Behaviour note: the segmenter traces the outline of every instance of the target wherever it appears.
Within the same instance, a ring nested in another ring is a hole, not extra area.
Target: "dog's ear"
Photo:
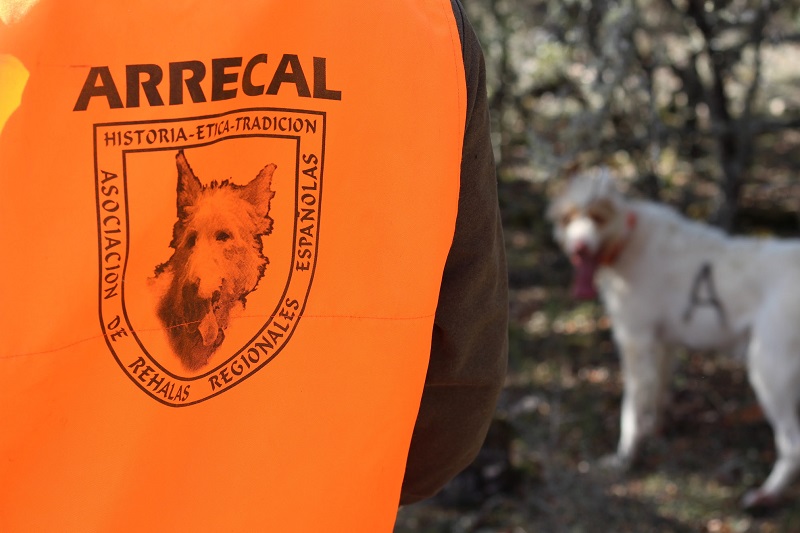
[[[195,204],[203,188],[201,183],[192,170],[184,154],[183,150],[180,150],[176,157],[176,163],[178,172],[177,195],[177,202],[178,216],[181,220],[187,216],[187,208]]]
[[[272,176],[277,168],[275,164],[268,164],[260,171],[258,175],[245,186],[239,190],[240,197],[254,206],[259,217],[266,218],[269,212],[271,199],[276,195],[271,189]]]

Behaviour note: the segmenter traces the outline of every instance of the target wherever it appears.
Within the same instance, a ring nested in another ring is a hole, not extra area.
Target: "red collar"
[[[599,255],[598,263],[602,266],[608,266],[613,265],[621,254],[628,242],[630,235],[635,228],[638,220],[635,212],[631,211],[627,213],[626,222],[626,227],[627,231],[624,237],[619,240],[609,244],[608,246],[603,249]]]

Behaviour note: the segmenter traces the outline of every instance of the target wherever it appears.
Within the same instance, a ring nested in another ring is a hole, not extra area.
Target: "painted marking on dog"
[[[692,319],[696,308],[708,306],[712,307],[717,313],[721,327],[727,328],[728,324],[727,315],[724,307],[717,293],[714,281],[712,265],[707,262],[702,265],[694,279],[691,290],[689,303],[683,315],[683,319],[684,323],[689,323]]]
[[[260,370],[287,347],[303,315],[316,268],[324,171],[325,113],[313,111],[255,108],[209,116],[152,121],[95,125],[95,177],[98,227],[100,323],[111,353],[134,384],[154,399],[169,406],[189,406],[226,392]],[[227,128],[209,128],[208,124],[228,124]],[[195,132],[189,136],[169,132]]]

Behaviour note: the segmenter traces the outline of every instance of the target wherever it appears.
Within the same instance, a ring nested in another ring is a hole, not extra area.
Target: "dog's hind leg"
[[[668,389],[673,366],[671,362],[670,351],[660,342],[651,336],[627,336],[623,334],[618,336],[618,343],[621,353],[624,389],[621,413],[621,432],[616,457],[603,460],[606,465],[627,468],[634,460],[644,439],[657,431],[661,412]]]
[[[757,395],[765,414],[773,429],[778,458],[769,476],[762,486],[747,493],[742,500],[742,505],[746,508],[773,506],[779,502],[784,491],[800,471],[800,420],[797,413],[798,398],[800,400],[800,334],[788,331],[785,320],[771,323],[761,335],[755,335],[748,355],[748,365],[750,381]]]
[[[743,507],[748,508],[773,506],[780,503],[782,494],[787,487],[795,478],[800,470],[800,425],[797,419],[795,404],[784,401],[774,403],[762,400],[762,405],[766,415],[773,427],[778,457],[768,478],[759,488],[749,491],[742,500]]]

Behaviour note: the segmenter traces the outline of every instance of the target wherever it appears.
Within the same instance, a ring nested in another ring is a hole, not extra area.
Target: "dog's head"
[[[274,193],[270,187],[273,174],[276,168],[274,164],[267,165],[246,186],[239,186],[226,181],[220,183],[213,181],[207,186],[203,186],[190,167],[182,151],[175,157],[178,171],[177,204],[178,219],[173,228],[173,238],[170,246],[175,249],[176,260],[181,264],[185,282],[196,284],[198,297],[204,299],[211,298],[227,284],[228,290],[239,293],[252,291],[264,271],[267,261],[262,252],[263,248],[261,238],[271,232],[273,221],[268,215]]]
[[[169,260],[156,268],[156,278],[163,276],[170,280],[159,307],[159,315],[167,329],[175,351],[189,368],[201,367],[221,343],[233,308],[244,304],[246,296],[254,290],[265,271],[268,260],[263,254],[262,237],[271,233],[273,222],[269,216],[270,202],[275,193],[271,189],[272,176],[276,168],[274,164],[267,165],[245,186],[213,181],[205,187],[193,172],[183,152],[179,150],[176,159],[178,173],[177,194],[177,216],[170,245],[175,251]]]
[[[563,192],[553,200],[547,214],[548,218],[553,224],[555,240],[569,257],[575,269],[574,273],[573,296],[582,299],[595,298],[594,275],[597,268],[612,257],[628,231],[628,218],[623,197],[619,193],[609,172],[604,169],[595,172],[580,174],[572,178]]]

